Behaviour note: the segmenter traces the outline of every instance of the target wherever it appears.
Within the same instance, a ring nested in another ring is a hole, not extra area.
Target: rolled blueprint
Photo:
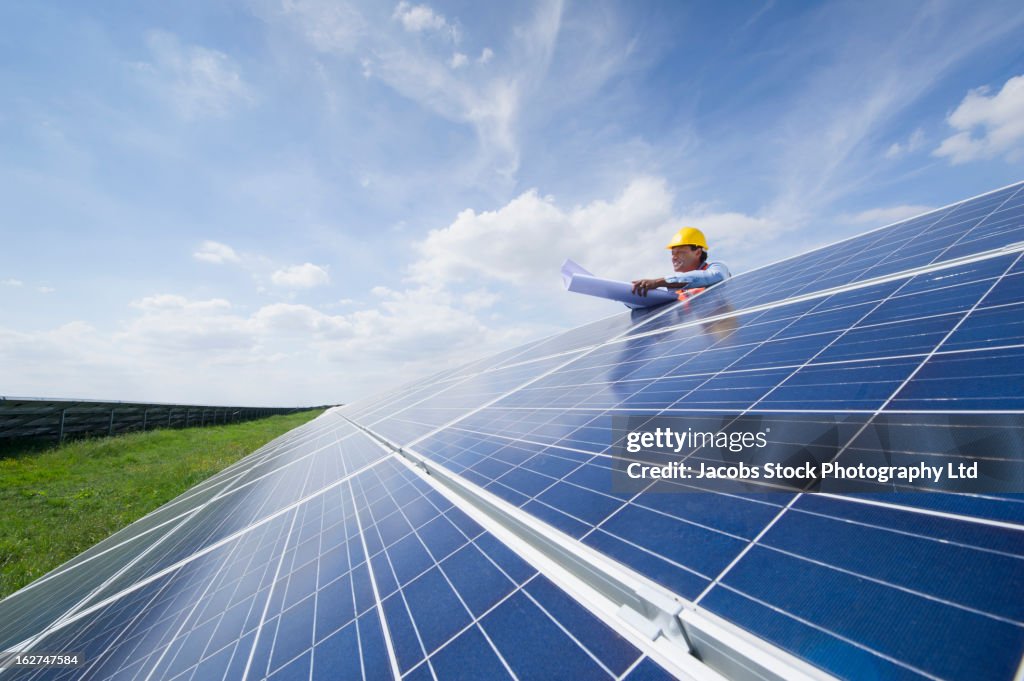
[[[650,307],[678,300],[676,293],[657,289],[649,290],[646,296],[640,296],[632,293],[632,283],[598,278],[573,261],[567,259],[560,268],[564,284],[567,290],[574,292],[608,299],[621,302],[632,308]]]

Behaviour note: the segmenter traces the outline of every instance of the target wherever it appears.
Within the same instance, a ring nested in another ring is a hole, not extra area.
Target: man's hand
[[[635,294],[641,296],[646,296],[649,290],[661,287],[665,287],[667,283],[664,278],[659,278],[657,279],[643,279],[631,281],[633,286],[632,291]]]

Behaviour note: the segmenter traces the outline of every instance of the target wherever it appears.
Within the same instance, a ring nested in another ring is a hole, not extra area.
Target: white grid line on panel
[[[403,508],[394,497],[390,489],[385,485],[385,490],[408,525],[412,528],[411,532],[404,535],[388,546],[384,547],[381,551],[387,554],[389,548],[410,535],[414,535],[431,560],[433,564],[403,584],[399,584],[397,574],[394,575],[398,591],[403,591],[408,586],[424,575],[436,568],[458,599],[471,621],[460,633],[476,624],[479,618],[475,618],[472,611],[448,576],[441,563],[455,553],[473,543],[469,537],[456,526],[456,530],[466,539],[465,543],[454,549],[447,554],[438,558],[425,542],[420,534],[419,529],[439,517],[446,518],[446,515],[442,512],[421,492],[421,496],[434,506],[438,513],[435,517],[417,526],[409,519]],[[505,658],[491,640],[484,630],[480,627],[482,633],[496,655],[512,678],[517,678]],[[427,651],[420,637],[421,647],[425,654],[424,660],[414,666],[419,666],[423,662],[429,663],[430,657],[442,647],[460,634],[456,634],[451,639],[432,651]],[[419,636],[419,625],[406,604],[407,612],[410,617],[410,621]],[[436,675],[431,664],[430,668],[432,675]],[[386,555],[388,560],[391,565],[390,555]],[[373,511],[367,507],[372,517]],[[375,517],[374,524],[380,522]],[[411,673],[414,667],[405,673]],[[407,479],[406,484],[412,484]]]
[[[209,577],[204,588],[187,615],[182,620],[180,625],[160,653],[144,680],[149,681],[153,676],[163,660],[172,647],[174,641],[184,634],[187,635],[185,628],[203,603],[203,598],[217,582],[224,568],[241,547],[241,542],[235,542],[215,573]]]
[[[509,673],[516,678],[503,656],[487,635],[481,623],[486,616],[509,598],[521,591],[533,603],[589,657],[595,661],[611,678],[616,677],[603,662],[599,659],[554,617],[530,594],[525,590],[526,586],[542,573],[538,572],[519,585],[485,552],[481,550],[485,557],[508,578],[515,588],[486,610],[479,617],[475,617],[445,572],[440,563],[450,556],[475,542],[460,530],[458,530],[468,541],[439,559],[435,559],[431,551],[416,529],[393,542],[392,546],[414,532],[420,544],[431,558],[434,564],[403,584],[399,584],[397,591],[401,591],[428,572],[436,567],[444,577],[447,583],[456,595],[469,616],[471,621],[445,642],[427,654],[425,658],[412,667],[406,673],[410,673],[473,626],[478,626]],[[398,462],[404,465],[418,476],[414,479],[423,480],[422,475],[399,457]],[[389,491],[389,494],[408,524],[414,526]],[[413,626],[417,627],[415,620],[407,608]],[[449,499],[457,509],[463,510],[453,499]],[[390,451],[383,443],[378,443],[383,450]],[[418,527],[426,526],[426,521]],[[382,551],[387,552],[387,546]],[[397,573],[395,577],[398,584]]]
[[[32,582],[8,597],[26,592],[89,563],[98,558],[154,532],[167,525],[180,520],[184,522],[213,503],[245,489],[254,484],[278,472],[286,467],[304,460],[332,446],[328,444],[286,464],[280,468],[275,469],[235,487],[231,486],[249,471],[240,472],[229,480],[224,481],[224,488],[208,500],[197,506],[165,520],[160,523],[137,534],[122,540],[97,552],[82,560],[61,566]],[[126,527],[122,531],[130,529],[136,523],[140,522],[184,500],[180,498],[171,501],[155,510]],[[161,537],[156,543],[150,546],[136,558],[140,558],[162,541],[165,537]],[[109,542],[118,535],[115,533],[100,543]],[[173,533],[178,527],[166,531],[167,534]],[[353,431],[353,435],[359,431]]]
[[[393,676],[396,681],[401,680],[401,674],[383,607],[383,604],[372,565],[371,556],[365,538],[365,532],[359,514],[359,507],[355,502],[356,496],[353,481],[349,480],[349,489],[354,505],[354,514],[363,548],[363,553],[375,600],[378,614]]]
[[[341,479],[283,508],[248,525],[221,539],[130,585],[118,592],[64,619],[59,623],[52,624],[45,633],[51,633],[85,617],[92,613],[154,581],[258,528],[305,503],[341,485],[356,475],[388,459],[384,457]]]
[[[807,620],[783,609],[749,595],[727,584],[722,584],[721,587],[737,594],[796,622],[839,640],[863,651],[887,661],[897,666],[913,672],[933,681],[945,681],[945,680],[899,659],[876,650],[856,640],[845,636]]]
[[[1024,532],[1024,525],[993,519],[965,515],[919,507],[912,507],[900,504],[865,498],[854,495],[845,496],[823,492],[815,494],[823,497],[827,497],[839,500],[885,508],[958,521],[985,525],[997,528]],[[1009,501],[1003,498],[998,501]]]
[[[920,369],[934,353],[960,326],[978,306],[985,297],[1004,278],[999,276],[977,300],[974,304],[934,347],[931,353],[929,353],[880,407],[873,412],[875,416],[883,411],[888,404]],[[758,544],[761,539],[804,493],[797,493],[785,506],[763,529],[726,567],[704,590],[696,600],[698,604],[728,573],[754,545]],[[857,438],[867,427],[874,417],[871,417],[839,451],[832,460],[838,458]],[[797,370],[778,383],[754,403],[750,407],[755,406],[800,370]],[[841,334],[828,345],[823,348],[804,364],[807,365],[845,334]],[[1004,271],[1004,277],[1021,258],[1020,253]],[[867,313],[865,317],[876,309],[893,295],[890,294]],[[908,279],[900,288],[910,281]],[[744,410],[743,415],[749,411]],[[857,326],[853,324],[850,328]]]
[[[242,676],[243,680],[248,680],[253,661],[263,628],[266,623],[267,614],[276,588],[278,583],[281,567],[287,554],[287,548],[294,530],[299,511],[296,507],[291,512],[291,518],[288,533],[288,537],[280,553],[274,575],[270,582],[270,586],[264,603],[263,610],[248,656]],[[268,669],[272,659],[273,650],[271,649],[267,657],[266,662]],[[260,678],[265,677],[267,673],[266,669],[262,672],[257,672]],[[144,681],[149,681],[149,677]]]

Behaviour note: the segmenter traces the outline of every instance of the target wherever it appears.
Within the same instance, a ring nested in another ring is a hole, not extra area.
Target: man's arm
[[[707,287],[720,282],[730,277],[730,272],[724,264],[715,262],[709,264],[707,269],[674,274],[664,278],[644,279],[634,280],[632,293],[645,297],[648,291],[655,288],[665,288],[674,289],[688,287]]]
[[[725,265],[717,262],[709,263],[707,268],[703,270],[695,270],[688,272],[677,273],[664,278],[664,280],[670,285],[674,283],[678,286],[695,287],[707,287],[718,283],[732,276]]]
[[[684,287],[687,284],[671,282],[666,278],[657,278],[653,279],[644,279],[634,280],[632,283],[633,286],[632,293],[642,296],[646,296],[649,290],[659,288],[669,288],[671,289]]]

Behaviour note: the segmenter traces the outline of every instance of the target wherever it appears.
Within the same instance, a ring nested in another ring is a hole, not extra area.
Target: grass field
[[[161,430],[73,442],[42,449],[38,445],[0,453],[0,598],[10,594],[128,524],[141,517],[278,436],[317,417],[322,409],[229,425],[175,430]]]

